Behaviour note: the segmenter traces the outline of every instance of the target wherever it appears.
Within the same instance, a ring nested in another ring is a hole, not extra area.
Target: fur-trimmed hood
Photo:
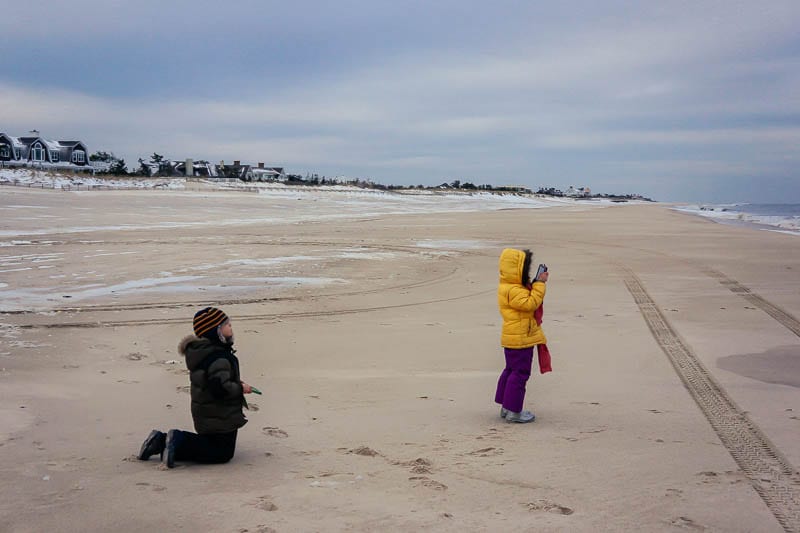
[[[220,349],[220,345],[214,343],[210,340],[206,338],[193,335],[188,335],[179,342],[178,351],[185,357],[188,370],[193,371],[210,355]]]

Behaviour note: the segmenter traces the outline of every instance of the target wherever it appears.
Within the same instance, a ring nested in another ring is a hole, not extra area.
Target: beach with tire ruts
[[[645,530],[776,531],[800,529],[800,364],[800,240],[794,235],[718,223],[655,204],[621,205],[468,195],[409,196],[328,190],[247,192],[211,190],[67,191],[3,187],[0,191],[0,449],[0,531],[136,531],[192,529],[215,531],[594,531]],[[232,320],[243,379],[264,392],[249,398],[248,424],[240,430],[235,458],[225,465],[178,464],[172,471],[134,457],[150,429],[191,429],[187,371],[175,346],[191,330],[192,314],[207,304],[222,308]],[[532,424],[510,424],[501,419],[492,395],[503,364],[497,303],[497,258],[505,247],[529,248],[550,270],[542,327],[548,338],[554,372],[542,375],[535,364],[524,405],[538,417]]]

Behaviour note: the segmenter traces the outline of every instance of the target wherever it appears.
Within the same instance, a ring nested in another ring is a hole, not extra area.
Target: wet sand
[[[0,531],[204,530],[209,531],[676,531],[780,531],[793,524],[797,490],[771,491],[793,481],[800,458],[800,390],[797,386],[798,320],[800,316],[800,238],[716,223],[654,205],[403,214],[384,213],[369,202],[345,209],[335,198],[270,198],[242,193],[121,192],[71,193],[1,188],[4,243],[0,279],[4,311],[0,319]],[[203,305],[219,305],[232,317],[244,379],[261,389],[238,440],[236,457],[227,465],[181,465],[170,471],[132,457],[151,428],[191,428],[187,375],[175,347],[191,327],[191,315]],[[498,254],[505,246],[530,247],[551,269],[544,320],[555,371],[531,377],[525,406],[538,414],[533,424],[511,425],[501,420],[492,398],[502,363],[495,296]],[[759,453],[735,459],[725,410],[736,435],[743,419],[759,430],[743,449],[766,443],[778,463],[768,483],[753,471]],[[694,397],[681,372],[695,383],[712,381],[718,388]],[[685,360],[694,365],[687,371],[674,362]]]
[[[732,372],[742,376],[768,383],[781,384],[793,387],[800,387],[800,346],[795,345],[777,347],[758,353],[732,355],[720,358],[718,362],[719,368]]]

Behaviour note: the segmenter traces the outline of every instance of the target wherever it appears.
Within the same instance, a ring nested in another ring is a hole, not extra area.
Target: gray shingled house
[[[16,137],[0,131],[0,166],[11,167],[28,167],[46,169],[63,170],[94,171],[89,164],[88,149],[82,141],[70,140],[57,141],[46,139],[40,136],[38,131],[34,130],[26,136]]]

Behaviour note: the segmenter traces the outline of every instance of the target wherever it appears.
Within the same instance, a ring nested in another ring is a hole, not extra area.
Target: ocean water
[[[777,231],[800,236],[800,204],[773,204],[742,203],[738,204],[699,204],[676,207],[676,210],[711,218],[724,223],[744,224],[770,231]]]

